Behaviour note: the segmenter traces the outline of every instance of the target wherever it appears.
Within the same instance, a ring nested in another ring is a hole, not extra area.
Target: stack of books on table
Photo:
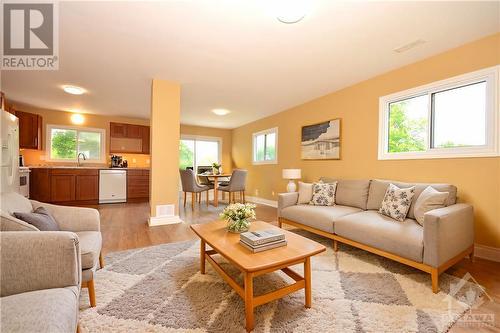
[[[240,234],[240,244],[255,253],[283,246],[284,246],[288,243],[285,238],[285,234],[281,231],[274,229],[266,229],[257,231],[245,232]]]

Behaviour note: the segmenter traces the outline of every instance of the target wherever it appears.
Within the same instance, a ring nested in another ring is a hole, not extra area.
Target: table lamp
[[[297,187],[294,180],[296,179],[300,179],[301,177],[301,169],[283,169],[282,171],[282,175],[283,179],[288,179],[289,181],[287,185],[287,191],[290,192],[296,192]]]

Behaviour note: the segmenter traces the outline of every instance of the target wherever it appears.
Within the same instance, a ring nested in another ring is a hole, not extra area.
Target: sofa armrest
[[[281,210],[287,207],[292,206],[297,204],[299,195],[298,192],[292,192],[288,193],[279,193],[278,196],[278,206],[277,210],[278,216],[279,218],[281,215]]]
[[[81,270],[79,241],[77,235],[71,232],[56,232],[27,231],[23,232],[0,232],[0,240],[1,244],[0,251],[1,267],[0,278],[1,288],[0,293],[2,297],[14,294],[37,290],[75,286],[79,288],[81,281]]]
[[[434,267],[438,267],[474,244],[474,225],[473,206],[461,203],[452,205],[427,212],[424,216],[424,263]]]
[[[57,222],[61,230],[66,231],[78,232],[81,231],[100,231],[100,215],[98,210],[91,208],[77,207],[63,206],[44,203],[32,200],[33,210],[41,206],[46,208],[52,215]]]

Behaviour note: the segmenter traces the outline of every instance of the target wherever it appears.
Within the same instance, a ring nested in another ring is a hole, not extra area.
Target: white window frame
[[[275,128],[272,128],[257,132],[252,134],[252,163],[255,165],[278,164],[278,144],[279,138],[278,131],[278,127],[273,127]],[[261,135],[271,134],[275,133],[275,159],[273,160],[269,160],[257,161],[255,160],[256,144],[256,138]]]
[[[180,140],[184,140],[205,141],[214,141],[218,142],[218,163],[222,165],[222,151],[223,139],[220,137],[205,136],[193,135],[185,134],[181,134],[180,139]],[[196,144],[195,142],[193,154],[194,154],[194,170],[196,171],[198,166],[196,162]]]
[[[499,76],[500,66],[496,66],[484,69],[421,86],[385,96],[379,98],[379,123],[378,156],[378,160],[419,159],[452,158],[477,157],[488,157],[500,155],[500,147],[498,131],[500,127],[499,94]],[[432,94],[443,91],[475,83],[481,82],[486,80],[486,144],[482,146],[473,146],[449,148],[431,148],[431,100]],[[426,151],[416,152],[388,153],[389,131],[389,104],[421,95],[428,95],[428,113],[429,119],[427,128],[426,147]]]
[[[106,163],[106,133],[105,129],[99,128],[95,128],[75,126],[59,125],[51,124],[47,124],[46,129],[46,160],[50,162],[77,162],[79,158],[71,159],[51,159],[51,133],[52,129],[64,129],[73,130],[77,131],[77,139],[78,137],[78,132],[93,132],[100,133],[101,137],[100,158],[98,159],[91,159],[87,158],[86,160],[81,159],[80,162],[83,163]],[[78,150],[78,144],[77,147]]]

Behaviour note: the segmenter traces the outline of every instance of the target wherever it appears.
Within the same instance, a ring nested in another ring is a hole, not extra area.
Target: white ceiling
[[[131,2],[60,2],[60,69],[56,71],[3,71],[2,88],[10,99],[43,107],[61,110],[78,109],[91,113],[149,118],[151,78],[179,81],[182,87],[182,123],[225,128],[233,128],[283,110],[376,75],[460,45],[500,31],[500,2],[340,2],[329,0],[312,1],[311,11],[300,23],[289,25],[281,23],[269,12],[269,0],[225,1],[207,1]],[[64,84],[78,85],[88,90],[88,94],[77,96],[67,95],[59,87]],[[404,53],[395,53],[392,49],[422,38],[428,42]],[[214,108],[227,108],[233,112],[220,118],[209,111]]]

